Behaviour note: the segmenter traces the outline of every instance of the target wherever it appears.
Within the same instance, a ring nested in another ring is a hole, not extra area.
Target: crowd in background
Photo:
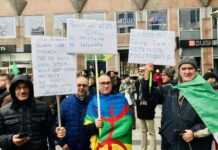
[[[156,150],[156,141],[154,124],[155,110],[156,105],[160,104],[158,99],[162,98],[158,94],[158,89],[169,85],[176,85],[178,81],[178,77],[176,74],[177,70],[173,67],[166,67],[161,70],[152,65],[146,65],[139,68],[137,76],[124,75],[120,78],[117,71],[109,71],[105,74],[101,73],[102,80],[108,80],[108,84],[111,82],[112,88],[108,93],[112,94],[121,93],[124,95],[129,111],[132,115],[132,129],[136,129],[136,116],[140,121],[140,125],[142,134],[141,145],[141,150]],[[79,140],[81,141],[73,140],[73,138],[78,137],[79,134],[85,134],[79,126],[84,125],[80,118],[85,119],[86,115],[85,116],[89,101],[84,101],[87,99],[92,99],[96,94],[96,84],[95,73],[86,70],[84,70],[78,73],[79,78],[81,76],[86,77],[78,79],[79,84],[76,85],[82,88],[73,96],[67,95],[61,96],[62,119],[64,128],[55,128],[53,133],[59,135],[54,137],[52,132],[46,135],[46,138],[50,140],[49,145],[49,149],[54,149],[55,145],[61,145],[64,149],[69,150],[77,146],[75,149],[82,150],[81,147],[90,144],[85,136]],[[17,78],[1,72],[0,77],[0,115],[6,107],[16,99],[16,96],[10,94],[17,91],[15,86],[12,93],[11,84]],[[46,97],[36,97],[37,101],[45,102],[50,110],[51,114],[49,120],[49,122],[57,127],[56,120],[57,115],[56,96],[48,96]],[[213,69],[209,69],[203,76],[206,81],[216,90],[218,90],[218,79],[216,73],[213,72]],[[102,120],[98,120],[98,123],[94,122],[95,127],[91,126],[94,124],[84,126],[84,131],[87,131],[88,135],[98,134],[97,129],[102,127]],[[3,150],[16,150],[16,145],[13,149],[4,145],[10,144],[5,141],[4,132],[0,131],[0,138],[4,141],[0,141],[0,147],[2,146]],[[25,84],[31,80],[31,76],[26,76],[27,79],[20,79],[16,86],[20,85],[23,81]],[[38,135],[33,138],[45,138],[45,135]],[[64,140],[65,136],[69,138],[64,144]],[[45,119],[43,115],[36,119]],[[0,128],[2,127],[1,123],[5,121],[0,119]],[[75,115],[76,117],[72,119],[69,115]],[[107,84],[107,82],[102,81],[102,84]],[[84,148],[84,150],[89,149],[89,146]],[[37,125],[32,128],[38,129]],[[76,115],[74,111],[80,112]],[[67,101],[74,101],[73,104]],[[82,145],[77,144],[82,141]],[[72,112],[67,112],[68,110],[72,110]],[[19,126],[19,132],[22,132],[20,128]],[[55,138],[60,137],[59,140]],[[75,100],[78,99],[79,103]],[[19,146],[19,141],[18,144],[14,144]],[[32,91],[32,87],[29,87]],[[75,124],[79,124],[76,127]],[[23,145],[22,141],[20,145]],[[28,147],[24,147],[22,150]],[[18,106],[20,105],[18,101]],[[37,115],[38,113],[32,115]],[[148,143],[148,138],[150,142]],[[37,144],[37,139],[36,143],[33,144]],[[24,143],[25,146],[26,141]]]

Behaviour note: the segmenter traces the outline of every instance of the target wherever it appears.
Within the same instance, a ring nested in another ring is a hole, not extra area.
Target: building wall
[[[201,8],[204,15],[201,21],[201,32],[202,38],[212,38],[212,24],[211,17],[209,13],[210,7],[218,7],[218,0],[212,0],[207,10],[204,8],[200,0],[148,0],[148,1],[143,11],[150,10],[156,10],[165,8],[168,9],[169,26],[168,30],[175,31],[177,36],[180,36],[179,29],[179,20],[178,14],[179,8]],[[22,16],[30,16],[41,15],[45,16],[45,35],[53,36],[54,15],[60,14],[64,14],[77,13],[77,11],[70,0],[27,0],[28,3],[23,12]],[[104,12],[106,20],[115,20],[115,16],[116,12],[127,11],[135,11],[137,20],[137,28],[146,29],[146,19],[143,15],[142,11],[138,10],[133,0],[88,0],[83,8],[82,13],[93,12]],[[24,36],[24,26],[22,22],[22,17],[20,22],[18,17],[17,17],[17,29],[16,27],[17,34],[15,38],[0,39],[0,45],[11,44],[16,44],[17,48],[21,48],[22,50],[24,44],[30,44],[30,38]],[[201,49],[202,60],[202,64],[203,72],[214,65],[211,57],[213,57],[213,52],[212,48]],[[0,16],[16,16],[16,11],[15,9],[8,0],[0,0],[1,7],[0,10]],[[118,34],[118,50],[128,49],[129,34],[125,33],[123,34]],[[114,56],[108,63],[107,70],[114,69],[119,69],[118,65],[117,60],[119,60],[119,56]],[[78,69],[85,69],[84,57],[80,56],[78,59]],[[178,48],[176,51],[176,56],[177,63],[180,58],[180,54]]]

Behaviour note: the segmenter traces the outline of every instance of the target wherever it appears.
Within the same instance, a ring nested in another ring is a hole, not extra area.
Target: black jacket
[[[12,102],[4,106],[0,109],[0,147],[4,150],[48,150],[47,143],[47,137],[51,137],[51,133],[52,122],[51,113],[47,105],[44,103],[34,100],[33,95],[33,86],[31,81],[25,76],[19,76],[13,80],[11,84],[10,91],[11,97],[12,95],[13,100]],[[29,87],[30,91],[30,95],[29,99],[22,103],[16,98],[15,93],[15,89],[19,82],[25,82]],[[12,136],[19,133],[27,133],[28,135],[29,141],[23,145],[19,147],[15,146],[12,142]]]
[[[149,81],[147,80],[141,79],[136,82],[137,102],[136,100],[137,113],[137,117],[140,119],[143,119],[150,120],[154,119],[155,113],[155,108],[159,100],[159,93],[156,87],[154,86],[156,85],[154,81],[152,84],[152,86],[150,90],[149,89]]]
[[[171,85],[169,84],[160,88],[161,93],[163,97],[159,100],[162,100],[162,111],[161,126],[160,133],[162,137],[162,150],[189,150],[191,146],[191,150],[210,150],[211,148],[212,137],[210,136],[203,138],[196,138],[188,144],[182,139],[181,134],[186,129],[190,129],[193,131],[201,130],[201,129],[205,128],[205,126],[200,118],[194,110],[188,101],[183,97],[181,97],[183,100],[182,104],[179,104],[178,99],[179,95],[179,91],[177,89],[173,89]]]

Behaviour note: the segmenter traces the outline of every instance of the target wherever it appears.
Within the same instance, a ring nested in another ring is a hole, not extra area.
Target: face
[[[144,74],[144,70],[143,69],[139,69],[138,72],[139,76],[143,76]]]
[[[111,79],[106,75],[102,75],[99,79],[99,89],[100,93],[104,95],[109,94],[110,94],[112,90],[112,86]]]
[[[179,74],[183,83],[184,82],[190,81],[194,79],[196,75],[196,69],[190,64],[182,64],[179,69]]]
[[[87,96],[88,92],[88,79],[84,77],[78,77],[77,80],[77,95],[80,96]]]
[[[0,89],[5,89],[7,84],[7,77],[5,76],[0,76]]]
[[[167,76],[167,75],[164,71],[161,75],[162,81],[164,83],[168,83],[170,80],[169,76]]]
[[[20,101],[24,101],[28,99],[30,94],[30,90],[27,84],[25,83],[20,83],[16,86],[15,91],[16,98]]]
[[[112,71],[111,70],[110,75],[111,77],[115,77],[115,73]]]

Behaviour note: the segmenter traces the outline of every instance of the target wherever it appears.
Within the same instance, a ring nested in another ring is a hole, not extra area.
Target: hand
[[[146,71],[151,72],[155,69],[154,68],[153,64],[149,63],[150,64],[146,64],[145,69]]]
[[[61,148],[64,150],[70,150],[69,146],[66,144]]]
[[[15,134],[17,135],[13,135],[12,138],[12,143],[16,145],[16,146],[20,146],[24,144],[28,141],[27,137],[19,138],[19,134]]]
[[[97,128],[102,128],[103,124],[103,123],[102,119],[99,118],[95,120],[95,124]]]
[[[66,135],[66,129],[63,127],[56,127],[55,131],[57,135],[58,138],[63,139]]]
[[[194,139],[194,135],[192,131],[193,130],[185,130],[185,133],[183,133],[182,137],[184,141],[188,143],[189,142],[190,142]]]

